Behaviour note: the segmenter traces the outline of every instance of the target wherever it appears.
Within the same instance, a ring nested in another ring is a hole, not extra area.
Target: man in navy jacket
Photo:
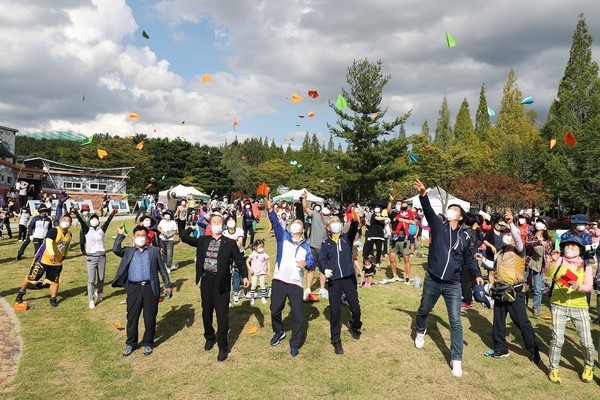
[[[342,292],[346,295],[352,316],[350,324],[350,332],[355,339],[359,339],[362,332],[361,311],[358,296],[356,274],[352,257],[353,240],[358,230],[358,223],[353,220],[347,233],[342,233],[342,223],[338,217],[331,217],[327,227],[330,235],[321,245],[319,256],[319,267],[322,273],[326,276],[329,289],[330,319],[331,342],[334,347],[335,354],[343,355],[340,335],[341,331],[340,320],[342,297]]]
[[[484,284],[479,270],[472,261],[474,256],[471,251],[467,234],[459,227],[459,223],[464,219],[465,212],[459,205],[451,204],[446,211],[447,222],[441,222],[431,205],[424,185],[417,179],[413,186],[419,193],[419,199],[422,205],[423,211],[430,227],[431,242],[428,255],[427,268],[423,285],[423,292],[416,318],[416,329],[415,346],[419,349],[423,347],[426,330],[427,318],[440,296],[443,296],[447,307],[451,336],[451,358],[452,376],[457,377],[462,376],[463,331],[460,317],[461,311],[461,290],[460,277],[462,268],[471,268],[472,275],[476,277],[477,284]]]

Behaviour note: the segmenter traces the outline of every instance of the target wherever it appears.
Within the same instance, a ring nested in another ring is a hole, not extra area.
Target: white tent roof
[[[208,199],[210,196],[199,191],[191,186],[178,185],[170,189],[159,192],[159,201],[163,202],[167,202],[167,191],[174,192],[178,198],[183,198],[187,197],[187,195],[191,194],[195,197],[200,197]]]
[[[460,199],[446,192],[442,187],[436,187],[427,189],[427,193],[431,203],[433,210],[438,214],[443,213],[447,210],[441,208],[443,204],[442,199],[447,197],[446,205],[454,204],[458,204],[466,211],[470,211],[470,203],[466,201]],[[419,194],[413,197],[406,200],[410,203],[412,203],[413,207],[422,208],[421,203],[419,199]]]
[[[291,190],[287,192],[274,197],[273,201],[286,200],[290,199],[294,200],[298,200],[305,190],[307,193],[307,201],[311,202],[315,202],[319,203],[324,201],[324,199],[312,194],[305,189],[299,190]]]

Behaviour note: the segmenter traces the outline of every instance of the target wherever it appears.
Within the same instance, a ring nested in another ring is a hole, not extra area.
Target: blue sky
[[[83,133],[108,132],[125,136],[138,131],[154,136],[184,137],[193,142],[219,144],[237,137],[267,136],[282,145],[288,137],[303,137],[306,132],[329,138],[328,124],[335,124],[337,118],[326,102],[335,99],[345,83],[346,68],[356,59],[383,60],[383,72],[392,76],[381,105],[388,108],[388,119],[413,111],[405,127],[409,133],[419,131],[425,118],[434,129],[443,97],[447,96],[453,121],[463,98],[467,98],[474,118],[481,83],[486,83],[489,104],[497,113],[509,68],[514,68],[522,94],[535,97],[534,108],[543,122],[564,71],[578,14],[584,12],[591,35],[600,40],[600,7],[592,0],[572,0],[479,2],[456,0],[449,8],[446,0],[376,0],[369,2],[354,0],[289,0],[278,2],[262,0],[79,0],[32,0],[25,2],[0,0],[0,51],[12,62],[0,64],[0,124],[14,127],[25,133],[51,129],[70,129]],[[444,39],[446,30],[454,35],[458,46],[449,50]],[[207,72],[214,77],[210,83],[201,83],[200,77]],[[319,99],[308,99],[307,90],[319,90]],[[289,99],[294,92],[305,98],[296,104]],[[131,111],[142,117],[132,122],[127,117]],[[314,110],[315,118],[297,118]],[[234,133],[231,127],[235,116],[239,124]],[[149,41],[141,37],[143,29],[150,35]],[[594,46],[594,59],[600,50]]]

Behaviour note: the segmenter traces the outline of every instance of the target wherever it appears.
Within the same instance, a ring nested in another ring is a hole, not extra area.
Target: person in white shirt
[[[178,264],[172,266],[174,246],[174,238],[177,234],[178,228],[176,221],[173,220],[173,216],[170,210],[163,211],[163,218],[158,225],[157,229],[160,233],[159,240],[160,238],[161,256],[169,272],[178,269]]]

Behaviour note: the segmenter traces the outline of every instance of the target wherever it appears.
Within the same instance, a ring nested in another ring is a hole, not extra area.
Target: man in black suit
[[[172,295],[172,289],[167,270],[163,262],[158,248],[146,245],[146,239],[148,231],[146,227],[139,225],[133,229],[134,241],[134,247],[122,247],[122,242],[125,238],[123,225],[118,227],[118,234],[113,245],[113,253],[122,258],[112,285],[114,287],[125,287],[127,295],[127,335],[126,346],[122,356],[129,356],[137,346],[138,340],[138,323],[142,309],[145,329],[142,341],[145,356],[152,353],[160,293],[160,285],[158,274],[161,274],[167,296]]]
[[[181,238],[184,243],[197,248],[196,275],[196,285],[200,282],[202,313],[206,351],[212,350],[216,338],[219,348],[218,361],[223,361],[227,358],[228,352],[227,334],[228,330],[228,317],[231,283],[231,261],[233,260],[243,280],[243,287],[247,288],[249,284],[246,265],[235,240],[223,236],[223,217],[217,213],[212,213],[210,220],[210,226],[211,236],[202,236],[196,239],[190,235],[194,228],[189,228],[183,232]],[[217,323],[217,335],[213,327],[213,311],[216,311]]]

